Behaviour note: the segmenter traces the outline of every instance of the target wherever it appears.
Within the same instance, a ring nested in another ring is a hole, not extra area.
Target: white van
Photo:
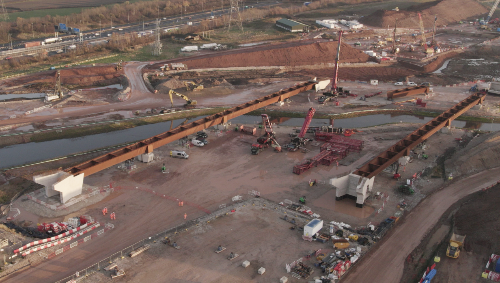
[[[185,151],[173,150],[170,152],[170,156],[172,157],[181,158],[187,159],[189,156]]]
[[[204,146],[206,144],[204,143],[203,142],[198,140],[194,138],[191,140],[191,141],[193,145],[200,147]]]

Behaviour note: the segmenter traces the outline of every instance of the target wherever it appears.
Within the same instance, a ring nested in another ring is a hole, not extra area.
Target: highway
[[[43,46],[24,48],[24,42],[17,42],[13,43],[13,50],[7,50],[8,43],[0,48],[5,51],[0,51],[0,59],[12,58],[17,57],[36,54],[42,50],[48,51],[63,50],[71,45],[76,45],[85,43],[98,44],[102,44],[106,43],[108,38],[114,33],[122,34],[129,33],[140,33],[143,35],[152,35],[156,27],[156,20],[151,20],[132,24],[109,26],[98,29],[83,31],[83,39],[82,43],[76,35],[60,35],[62,42],[47,44]],[[198,25],[201,21],[209,19],[212,15],[216,18],[220,17],[224,14],[229,14],[230,9],[218,9],[218,10],[188,14],[189,15],[162,18],[160,22],[160,27],[163,33],[168,29],[180,28],[186,25],[190,22],[194,25]],[[274,2],[264,2],[247,5],[248,8],[261,8],[267,6],[274,6],[280,3]],[[39,38],[32,41],[42,41],[46,38]],[[245,7],[240,7],[241,10],[245,10]]]

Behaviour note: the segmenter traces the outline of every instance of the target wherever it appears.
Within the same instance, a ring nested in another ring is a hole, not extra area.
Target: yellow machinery
[[[449,257],[454,258],[458,258],[460,253],[460,250],[463,245],[465,237],[465,236],[458,235],[453,233],[453,234],[450,240],[450,243],[447,249],[446,254]]]
[[[201,85],[196,85],[195,83],[191,81],[186,81],[188,82],[184,82],[187,91],[196,91],[203,90],[203,85],[199,84]]]
[[[186,105],[185,103],[184,106],[186,108],[195,108],[197,103],[197,101],[196,100],[192,100],[190,99],[186,96],[180,93],[178,93],[170,89],[169,94],[172,106],[173,108],[173,96],[174,94],[180,97],[186,101]]]

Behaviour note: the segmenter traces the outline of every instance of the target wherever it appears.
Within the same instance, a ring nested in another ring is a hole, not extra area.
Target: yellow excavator
[[[203,85],[197,85],[193,82],[191,81],[187,81],[185,82],[184,82],[187,91],[199,91],[204,89]]]
[[[171,102],[172,107],[174,106],[173,101],[173,95],[176,95],[180,97],[186,101],[186,105],[185,103],[184,106],[186,109],[191,109],[196,107],[198,101],[189,99],[188,97],[180,93],[176,92],[172,90],[169,90],[169,94]]]

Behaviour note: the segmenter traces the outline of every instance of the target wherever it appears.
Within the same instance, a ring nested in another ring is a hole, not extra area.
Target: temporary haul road
[[[359,264],[348,273],[342,282],[347,283],[370,282],[376,282],[395,283],[400,282],[403,274],[403,270],[406,257],[418,246],[424,237],[436,224],[440,218],[451,206],[462,198],[470,194],[481,190],[497,183],[500,179],[500,168],[493,168],[460,180],[456,179],[446,186],[427,197],[414,209],[407,215],[402,224],[396,226],[391,234],[387,236],[379,246],[376,246],[374,251],[364,256]]]

